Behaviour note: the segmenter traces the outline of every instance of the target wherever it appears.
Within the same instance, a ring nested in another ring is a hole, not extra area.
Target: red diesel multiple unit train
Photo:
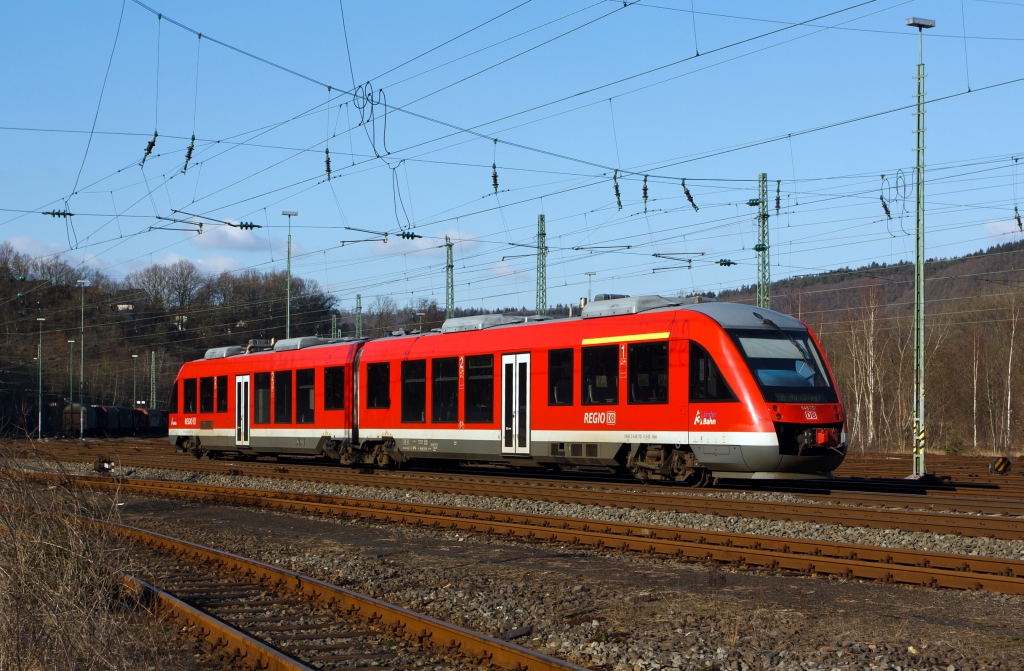
[[[712,477],[751,478],[804,477],[832,472],[845,457],[844,413],[831,372],[813,333],[802,322],[781,313],[740,304],[705,302],[682,304],[657,296],[599,296],[572,319],[486,315],[448,319],[439,330],[370,340],[299,338],[208,350],[204,359],[184,364],[172,389],[169,429],[171,443],[198,456],[231,452],[245,455],[314,454],[347,464],[395,465],[415,462],[631,472],[638,477],[701,483]]]

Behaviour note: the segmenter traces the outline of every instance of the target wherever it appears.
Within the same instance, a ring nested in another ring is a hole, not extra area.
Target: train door
[[[528,455],[530,450],[530,424],[529,409],[530,387],[530,353],[522,354],[506,354],[502,356],[502,455]]]
[[[250,414],[250,375],[241,375],[235,377],[236,387],[236,417],[235,428],[236,446],[249,446]]]

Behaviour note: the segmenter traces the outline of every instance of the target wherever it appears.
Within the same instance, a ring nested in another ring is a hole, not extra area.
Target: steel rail
[[[215,647],[230,650],[232,660],[261,671],[313,671],[313,668],[269,646],[263,642],[213,616],[198,609],[170,594],[136,577],[121,573],[122,578],[130,588],[136,590],[152,605],[157,612],[173,618],[179,625],[190,628],[190,634],[206,641]],[[103,524],[92,519],[92,523]]]
[[[920,501],[925,498],[995,498],[1013,496],[1020,514],[1024,514],[1024,504],[1019,499],[1024,493],[1024,479],[1018,475],[1002,476],[987,474],[987,463],[979,463],[962,473],[968,480],[946,480],[925,484],[905,481],[900,467],[906,464],[893,459],[892,470],[864,475],[850,472],[845,463],[838,471],[839,477],[833,480],[761,481],[747,481],[737,480],[715,487],[719,491],[746,491],[757,489],[790,493],[809,498],[863,496],[898,496],[907,501]],[[572,485],[601,483],[610,486],[644,486],[681,491],[680,487],[670,484],[633,482],[588,479],[572,476],[559,478],[546,474],[534,474],[527,482],[545,482]],[[169,444],[144,444],[149,457],[177,458],[189,463],[197,462],[171,450]],[[83,449],[69,444],[62,456],[90,460],[97,454],[88,448]],[[280,459],[294,468],[319,469],[325,465],[302,465],[302,455],[285,455]],[[236,466],[270,466],[265,462],[248,462],[239,460],[228,462]],[[129,453],[142,457],[140,447],[136,446]],[[127,451],[123,448],[113,447],[114,452],[123,456]],[[464,471],[457,475],[472,475],[474,471]],[[401,472],[391,474],[399,476]]]
[[[223,464],[219,462],[197,462],[188,458],[162,460],[128,455],[123,464],[175,470],[188,470],[327,483],[382,487],[433,492],[539,500],[550,502],[636,508],[711,515],[834,524],[848,526],[1011,539],[1024,539],[1024,517],[1004,517],[1008,509],[1024,516],[1024,500],[994,507],[975,504],[971,508],[983,507],[981,514],[923,511],[906,512],[892,507],[906,502],[890,502],[887,508],[865,507],[863,497],[856,498],[857,506],[733,499],[691,493],[687,490],[665,491],[646,491],[642,485],[594,488],[558,481],[521,480],[502,482],[496,478],[432,476],[428,474],[412,474],[408,477],[358,473],[353,471],[311,466],[274,466],[270,464]],[[959,501],[949,507],[965,507]],[[940,501],[930,498],[933,508]]]
[[[300,514],[321,514],[392,523],[628,551],[669,555],[683,560],[724,562],[750,568],[778,570],[935,587],[992,591],[1009,594],[1024,594],[1024,561],[852,544],[569,518],[362,499],[206,486],[174,482],[121,480],[89,476],[71,476],[70,484],[136,494],[182,498],[227,505],[247,505]],[[61,481],[58,476],[43,476],[46,481]]]
[[[132,526],[94,520],[85,520],[88,524],[106,527],[125,538],[162,552],[175,554],[263,584],[295,593],[316,604],[344,614],[357,617],[393,635],[435,648],[449,655],[462,656],[475,665],[491,665],[519,671],[587,671],[582,667],[452,624],[276,566]],[[314,668],[288,657],[226,623],[205,613],[158,589],[135,579],[180,617],[200,627],[208,640],[235,645],[246,660],[259,660],[264,665],[253,668],[290,670]]]

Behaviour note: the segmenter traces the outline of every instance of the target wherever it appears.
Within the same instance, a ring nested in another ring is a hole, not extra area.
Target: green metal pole
[[[546,293],[547,288],[546,275],[546,259],[548,250],[546,244],[546,220],[544,214],[539,214],[537,224],[537,287],[536,310],[536,315],[546,315],[547,302]]]
[[[39,319],[39,340],[37,352],[38,368],[38,424],[37,437],[41,440],[43,410],[42,389],[42,346],[41,339],[42,335],[43,319]]]
[[[286,302],[286,339],[290,337],[290,314],[291,274],[291,236],[290,227],[291,215],[288,215],[288,227],[287,250],[287,279]]]
[[[454,317],[454,279],[453,272],[454,268],[453,259],[453,244],[447,235],[445,244],[446,250],[446,319],[450,319]]]
[[[363,338],[362,317],[361,295],[357,294],[356,298],[355,321],[356,338]]]
[[[81,284],[81,319],[80,342],[80,393],[79,397],[80,401],[80,444],[84,445],[84,423],[85,419],[84,400],[84,305],[84,294],[85,284]]]
[[[770,309],[770,266],[769,247],[767,177],[766,173],[761,173],[759,177],[758,220],[758,242],[755,248],[758,254],[758,268],[757,301],[758,306],[765,309]]]
[[[155,351],[151,351],[151,360],[150,383],[150,398],[149,405],[151,409],[156,409],[156,366]]]
[[[919,61],[917,75],[917,89],[916,166],[915,170],[916,190],[915,282],[914,311],[914,342],[915,392],[913,442],[913,467],[912,478],[920,478],[926,475],[925,456],[925,318],[924,287],[925,265],[924,146],[924,115],[925,79],[923,59],[923,29],[919,26]]]
[[[73,406],[73,345],[75,341],[69,339],[69,398],[68,396],[69,406]]]

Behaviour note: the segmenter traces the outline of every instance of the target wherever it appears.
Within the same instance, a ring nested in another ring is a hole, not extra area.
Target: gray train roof
[[[732,328],[774,330],[771,326],[764,324],[762,318],[771,319],[779,328],[804,331],[806,327],[800,321],[780,312],[740,303],[701,302],[684,304],[688,299],[669,299],[659,296],[618,296],[604,300],[596,300],[587,304],[581,316],[569,319],[594,319],[647,312],[661,312],[675,310],[687,310],[701,313],[714,320],[724,328]],[[512,328],[556,321],[542,316],[517,317],[495,314],[487,314],[448,319],[441,328],[431,333],[413,333],[395,332],[394,337],[409,337],[499,328]],[[271,352],[277,352],[329,345],[350,344],[361,340],[350,338],[328,339],[313,337],[301,337],[278,341],[270,348],[253,351],[248,356]],[[246,350],[242,347],[232,346],[207,350],[205,359],[227,358],[244,354]]]
[[[804,331],[806,327],[802,322],[786,314],[771,310],[740,303],[701,303],[690,305],[684,305],[677,308],[699,312],[715,320],[724,328],[765,329],[773,330],[771,326],[765,325],[757,315],[770,320],[783,329],[788,329]]]

